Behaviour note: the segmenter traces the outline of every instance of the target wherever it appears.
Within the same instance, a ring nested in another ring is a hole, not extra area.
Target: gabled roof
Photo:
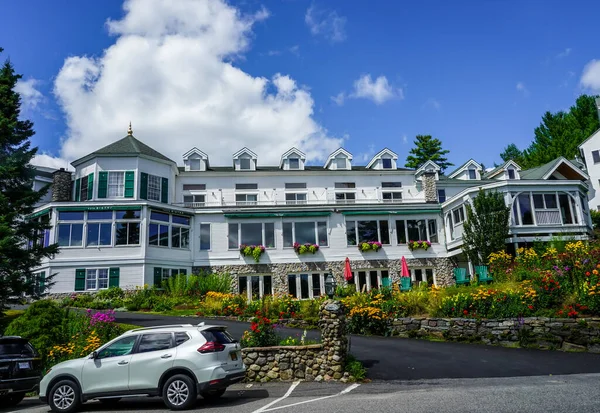
[[[501,171],[506,170],[507,170],[509,166],[513,166],[517,171],[521,171],[521,167],[515,162],[512,160],[508,160],[508,161],[501,165],[485,173],[482,177],[484,179],[488,179],[493,177],[500,173]]]
[[[245,154],[250,155],[252,159],[257,159],[257,155],[252,151],[246,147],[245,147],[233,154],[233,159],[236,159],[245,153]]]
[[[194,154],[198,155],[203,159],[208,159],[208,155],[202,151],[197,148],[198,147],[194,147],[184,154],[183,155],[183,159],[185,159],[189,157],[190,155]]]
[[[417,176],[425,172],[426,170],[430,169],[434,169],[435,172],[439,172],[441,169],[434,161],[430,160],[428,160],[415,171],[415,176]]]
[[[385,148],[376,154],[366,166],[366,168],[371,168],[375,162],[379,159],[385,154],[387,154],[392,157],[393,161],[398,159],[398,155],[394,152],[387,148]]]
[[[326,161],[324,168],[327,168],[328,166],[331,162],[337,155],[342,154],[345,156],[351,161],[353,157],[351,153],[347,151],[343,148],[338,148],[338,149],[330,154]]]
[[[475,169],[483,170],[482,166],[471,158],[456,169],[451,173],[448,176],[448,178],[453,178],[468,167],[468,166],[473,165],[477,168]]]
[[[521,179],[530,180],[545,180],[549,178],[557,169],[563,165],[571,169],[580,176],[581,180],[588,180],[589,176],[575,165],[563,157],[559,157],[559,158],[538,167],[525,170],[521,171],[520,175]]]
[[[286,159],[291,156],[289,155],[295,154],[302,160],[306,160],[306,156],[305,153],[294,147],[292,147],[281,156],[280,165],[280,167],[282,167],[285,159]]]
[[[117,156],[121,157],[134,156],[144,156],[172,163],[176,163],[174,161],[138,140],[132,135],[127,135],[127,136],[117,141],[99,149],[86,156],[76,160],[71,163],[74,167],[92,158],[97,157]]]

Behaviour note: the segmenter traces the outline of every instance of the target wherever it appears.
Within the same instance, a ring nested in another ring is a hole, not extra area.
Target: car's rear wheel
[[[53,386],[48,395],[48,404],[53,411],[59,413],[71,413],[76,411],[80,407],[81,403],[80,393],[78,385],[74,382],[70,380],[61,380]]]
[[[25,396],[26,393],[10,393],[12,394],[1,396],[0,397],[0,405],[7,407],[11,407],[15,406],[22,401]]]
[[[201,393],[201,396],[208,401],[216,400],[217,399],[221,397],[225,393],[226,389],[222,388],[224,389],[213,390],[209,390]]]
[[[166,381],[162,389],[163,401],[168,408],[172,410],[185,410],[194,406],[197,400],[196,386],[193,380],[188,375],[179,374],[171,377]]]

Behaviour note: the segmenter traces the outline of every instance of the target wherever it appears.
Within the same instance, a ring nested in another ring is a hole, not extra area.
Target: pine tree
[[[56,254],[59,248],[55,245],[43,246],[43,232],[49,228],[47,221],[27,219],[27,216],[33,212],[35,204],[40,201],[49,188],[37,192],[32,188],[36,170],[29,163],[37,152],[37,148],[31,148],[30,139],[34,134],[32,121],[19,119],[21,100],[19,94],[14,91],[15,86],[21,75],[16,74],[11,63],[7,61],[0,69],[0,313],[5,307],[9,297],[29,293],[35,296],[44,293],[33,288],[35,281],[31,269],[41,264],[42,259]]]
[[[442,145],[440,140],[429,135],[417,135],[414,142],[415,146],[409,153],[411,154],[407,157],[405,166],[409,168],[417,169],[429,160],[435,162],[441,169],[442,174],[449,166],[454,165],[444,156],[449,153],[449,150],[443,150],[441,145]]]
[[[505,162],[511,160],[515,162],[519,165],[521,166],[522,163],[523,153],[515,144],[509,144],[500,155],[501,159]]]
[[[482,264],[487,264],[489,255],[500,250],[504,250],[509,231],[509,226],[510,208],[505,205],[503,194],[496,192],[485,192],[480,190],[478,194],[473,200],[473,207],[468,203],[466,204],[467,218],[463,228],[463,249],[472,263],[475,265]]]

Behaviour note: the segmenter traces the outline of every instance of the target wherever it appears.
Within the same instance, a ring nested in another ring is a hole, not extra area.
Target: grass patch
[[[355,358],[352,354],[348,354],[345,365],[345,371],[349,373],[357,381],[361,381],[366,379],[367,370],[360,361]]]

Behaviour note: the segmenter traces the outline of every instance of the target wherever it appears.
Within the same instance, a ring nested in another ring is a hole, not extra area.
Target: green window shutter
[[[179,272],[179,274],[187,275],[187,270],[185,269],[180,269]]]
[[[84,269],[76,269],[75,284],[75,291],[84,291],[85,289],[86,275],[86,270]]]
[[[120,281],[120,269],[118,268],[110,268],[109,271],[109,288],[112,287],[119,287]]]
[[[88,179],[87,198],[88,200],[92,200],[93,198],[94,191],[93,187],[94,183],[94,173],[90,173],[87,178]]]
[[[162,283],[162,268],[160,267],[154,267],[154,285],[159,288],[161,287]]]
[[[161,202],[164,203],[168,203],[169,201],[168,196],[169,192],[168,185],[168,179],[166,178],[162,178],[161,193]]]
[[[135,172],[133,171],[127,171],[125,172],[124,193],[124,197],[127,198],[133,198],[134,196],[134,182]]]
[[[140,199],[142,199],[147,200],[148,182],[148,174],[142,172],[140,175]]]
[[[98,198],[107,198],[108,176],[108,172],[104,171],[100,171],[102,172],[99,172],[98,187]]]
[[[45,281],[46,283],[45,271],[43,271],[39,273],[39,280],[38,278],[39,284],[39,290],[40,294],[44,292],[45,290]]]
[[[81,180],[80,178],[75,180],[75,201],[79,202],[81,200],[80,197]]]

